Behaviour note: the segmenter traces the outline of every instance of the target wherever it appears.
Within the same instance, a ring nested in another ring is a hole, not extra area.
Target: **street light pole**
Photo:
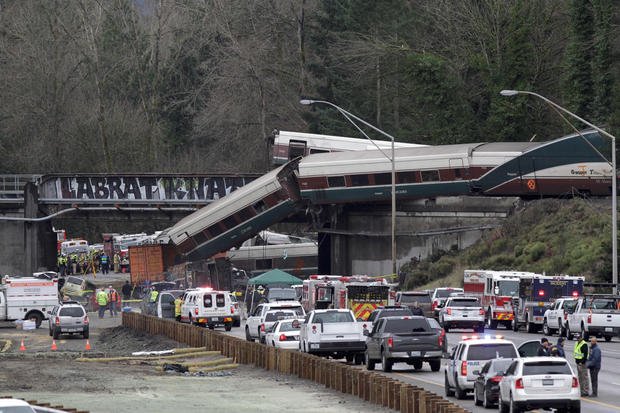
[[[392,168],[391,175],[391,245],[392,275],[397,275],[396,260],[396,241],[395,237],[396,217],[396,198],[395,183],[396,179],[395,170],[395,138],[391,135],[376,127],[336,105],[327,101],[319,100],[301,99],[300,104],[305,105],[320,104],[324,104],[332,107],[339,111],[349,122],[355,126],[357,130],[377,148],[391,163]],[[351,119],[354,119],[385,136],[391,140],[391,156],[388,156],[362,129]]]
[[[543,96],[534,92],[517,90],[503,90],[499,93],[503,96],[514,96],[518,94],[528,94],[539,98],[555,108],[569,115],[594,129],[603,135],[609,137],[612,143],[612,194],[612,273],[613,293],[617,295],[618,291],[617,285],[618,283],[618,269],[617,246],[617,186],[616,143],[616,137],[573,113]]]

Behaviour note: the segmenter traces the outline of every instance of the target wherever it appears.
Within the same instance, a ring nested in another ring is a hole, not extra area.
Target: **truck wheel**
[[[392,371],[393,363],[393,361],[388,358],[387,357],[384,351],[382,354],[382,367],[383,371],[387,373]]]
[[[455,395],[457,399],[461,400],[465,398],[466,396],[466,392],[463,390],[459,388],[458,382],[459,381],[455,380]]]
[[[254,342],[254,340],[251,336],[249,330],[249,329],[246,325],[245,332],[246,340],[250,342]]]
[[[215,326],[214,324],[208,324],[208,329],[210,330],[214,330]]]
[[[581,336],[582,336],[584,340],[588,341],[589,339],[589,333],[585,331],[585,328],[583,324],[581,326]]]
[[[416,371],[422,369],[423,364],[422,360],[416,359],[412,361],[412,365]]]
[[[441,360],[439,359],[432,359],[434,360],[429,360],[429,364],[431,369],[431,371],[436,372],[440,370],[441,366]]]
[[[573,340],[573,333],[571,332],[569,324],[567,323],[565,328],[566,336],[567,340]]]
[[[610,342],[612,340],[612,336],[610,336],[606,335],[605,337],[604,335],[604,338],[606,342]]]
[[[58,329],[54,329],[53,334],[52,336],[54,340],[58,339],[60,335],[60,331]]]
[[[32,313],[27,315],[26,319],[35,321],[36,328],[38,329],[40,326],[42,322],[42,315],[38,313]]]
[[[354,359],[354,355],[351,354],[347,354],[345,357],[347,363],[352,363]]]
[[[558,336],[561,337],[565,337],[566,333],[564,325],[562,324],[562,320],[560,319],[558,319]]]
[[[356,365],[360,365],[364,364],[364,354],[356,354],[354,358],[354,364]]]
[[[368,352],[366,352],[365,355],[365,362],[367,370],[371,371],[375,369],[375,362],[369,358]]]
[[[551,336],[553,334],[548,325],[547,319],[544,319],[543,326],[543,334],[547,336]]]
[[[225,331],[231,331],[233,324],[234,323],[226,323],[224,326]]]
[[[536,333],[538,329],[536,325],[530,322],[530,320],[528,316],[526,319],[526,331],[529,333]]]
[[[446,397],[450,397],[454,396],[454,390],[452,390],[449,384],[449,382],[446,373],[445,378],[445,386],[444,384],[445,389],[445,393]]]
[[[492,317],[492,313],[489,308],[486,313],[486,327],[489,329],[494,330],[497,328],[498,322],[497,320],[493,320]]]
[[[89,330],[85,330],[82,335],[83,335],[83,339],[88,339],[89,337]]]

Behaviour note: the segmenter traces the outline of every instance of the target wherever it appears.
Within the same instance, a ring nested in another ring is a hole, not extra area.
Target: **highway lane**
[[[587,398],[582,398],[582,408],[590,413],[601,413],[620,412],[620,374],[616,373],[620,371],[620,340],[614,339],[614,341],[599,343],[603,356],[602,370],[599,374],[599,397],[595,399]],[[426,363],[422,370],[417,371],[407,364],[401,363],[394,364],[393,373],[381,373],[386,375],[421,387],[445,397],[444,380],[444,373],[443,368],[448,360],[444,360],[440,372],[432,372]],[[530,334],[523,332],[514,332],[510,330],[499,329],[497,330],[487,330],[486,334],[493,335],[498,334],[514,342],[517,346],[527,341],[538,340],[544,335],[540,334]],[[473,397],[470,393],[465,400],[458,400],[453,397],[447,398],[473,412],[486,412],[490,410],[474,406]],[[447,334],[450,349],[455,345],[465,336],[474,334],[466,330],[451,332]],[[565,348],[567,355],[567,359],[571,361],[576,372],[573,360],[573,348],[575,341],[565,341]],[[229,334],[241,338],[245,338],[243,321],[241,327],[233,329]],[[557,341],[557,336],[547,337],[553,342]],[[378,364],[376,369],[380,371],[382,365]]]

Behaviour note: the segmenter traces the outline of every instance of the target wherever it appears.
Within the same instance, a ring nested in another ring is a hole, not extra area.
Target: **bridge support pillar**
[[[38,240],[39,224],[36,222],[24,222],[24,275],[30,275],[38,269],[39,255]],[[36,218],[38,215],[38,190],[35,184],[29,181],[24,188],[24,218]]]

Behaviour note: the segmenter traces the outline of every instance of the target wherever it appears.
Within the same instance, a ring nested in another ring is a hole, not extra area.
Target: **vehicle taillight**
[[[392,348],[393,346],[393,338],[391,337],[389,337],[387,341],[387,344],[389,348]]]
[[[579,296],[579,292],[577,291],[573,291],[572,295],[573,297],[577,297]]]
[[[592,312],[590,309],[590,311],[587,318],[587,323],[590,324],[592,323]]]
[[[438,338],[438,345],[439,347],[443,347],[443,345],[445,334],[445,330],[442,329]]]
[[[480,315],[484,316],[485,314],[485,310],[481,308],[479,310],[479,315]]]
[[[265,324],[261,324],[260,329],[261,332],[265,332]]]
[[[448,315],[452,315],[452,310],[451,308],[447,308],[446,311],[446,312]]]
[[[58,325],[60,325],[60,319],[57,315],[55,319],[55,324]]]
[[[287,341],[287,336],[283,334],[282,333],[279,337],[279,341]]]
[[[437,300],[433,300],[432,305],[432,309],[433,311],[436,307],[438,303],[437,304]]]
[[[461,375],[463,376],[467,376],[467,361],[462,361],[461,366]]]
[[[490,380],[491,382],[498,383],[502,380],[502,376],[493,376],[495,377],[491,377]]]
[[[541,289],[541,290],[538,291],[538,296],[543,297],[545,295],[545,291]]]
[[[568,313],[565,311],[564,312],[564,320],[567,320]]]
[[[579,382],[577,377],[573,377],[572,380],[572,388],[579,388],[580,386],[579,387]]]
[[[235,310],[235,307],[233,306],[230,307],[231,314],[234,314]]]
[[[515,382],[515,388],[518,389],[524,389],[523,383],[523,379],[522,378],[518,378]]]
[[[84,318],[83,322],[84,324],[88,324],[89,323],[89,319],[87,315],[85,315]]]
[[[194,310],[195,315],[198,315],[198,310],[196,307]]]

